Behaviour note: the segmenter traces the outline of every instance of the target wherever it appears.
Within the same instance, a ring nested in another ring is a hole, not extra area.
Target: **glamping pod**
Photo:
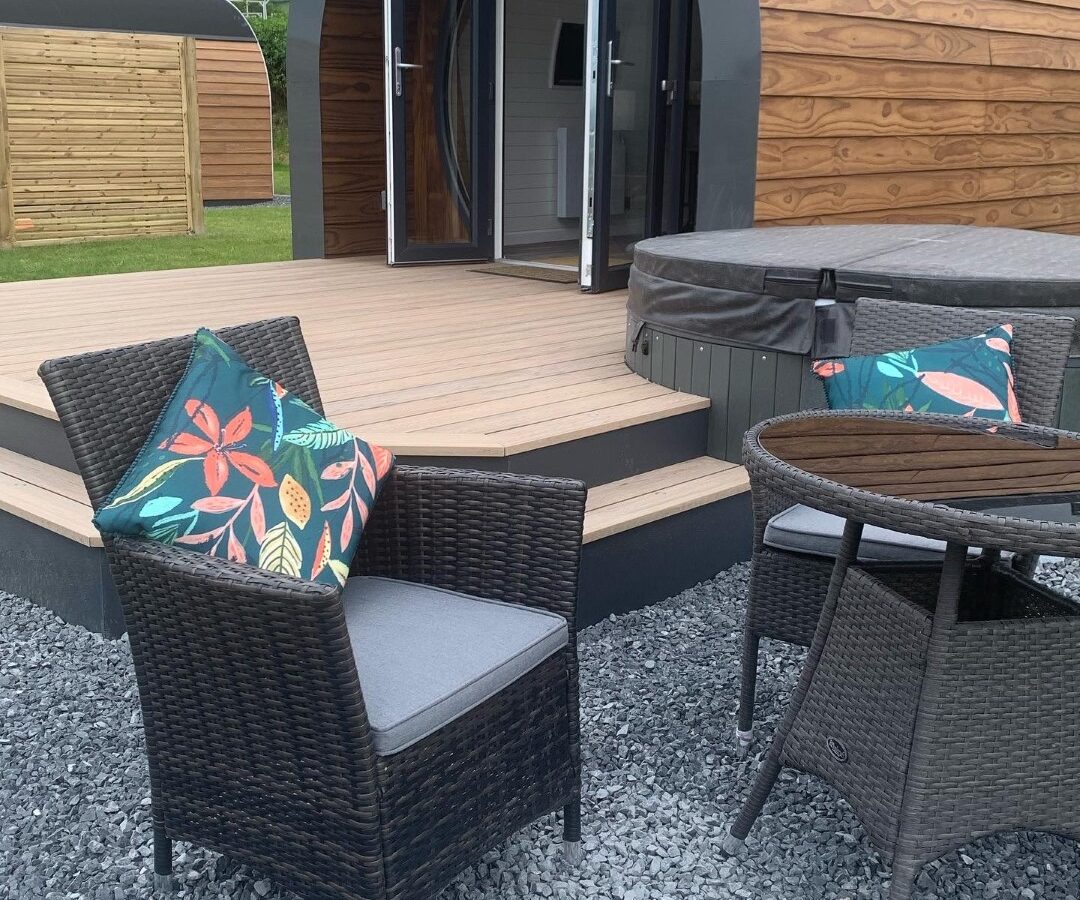
[[[203,201],[250,201],[273,198],[270,94],[264,58],[246,19],[226,0],[186,0],[182,3],[147,3],[140,0],[0,0],[0,245],[198,231],[201,227]]]
[[[643,237],[748,226],[861,223],[970,224],[1080,232],[1080,3],[1073,0],[956,0],[947,4],[916,0],[548,0],[313,0],[293,7],[290,38],[295,253],[299,257],[384,253],[392,264],[447,260],[483,260],[598,290],[626,285],[633,248]]]

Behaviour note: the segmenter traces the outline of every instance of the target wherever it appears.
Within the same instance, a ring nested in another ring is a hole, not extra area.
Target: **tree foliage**
[[[283,113],[287,107],[286,64],[288,14],[283,11],[275,11],[265,18],[250,16],[248,20],[261,46],[268,70],[271,94],[275,109]]]

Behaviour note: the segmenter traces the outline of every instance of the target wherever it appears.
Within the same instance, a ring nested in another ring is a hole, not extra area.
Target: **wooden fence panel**
[[[762,0],[762,94],[756,217],[759,224],[874,222],[970,223],[1080,231],[1080,178],[1080,0]]]
[[[9,28],[0,32],[0,245],[196,232],[202,229],[202,204],[199,191],[198,112],[188,88],[192,81],[190,41],[179,37]]]
[[[274,195],[270,90],[265,62],[259,44],[255,42],[221,41],[198,39],[195,43],[199,114],[202,125],[201,144],[202,185],[204,200],[270,200]]]

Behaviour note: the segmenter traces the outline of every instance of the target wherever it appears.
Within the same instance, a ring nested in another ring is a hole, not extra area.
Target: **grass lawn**
[[[274,190],[275,194],[291,194],[290,181],[290,168],[288,162],[275,161],[273,165],[274,181]]]
[[[276,261],[291,259],[291,213],[288,207],[238,207],[225,209],[207,209],[206,214],[207,233],[203,236],[174,236],[95,241],[41,246],[22,246],[0,251],[0,282],[6,282],[86,275]]]

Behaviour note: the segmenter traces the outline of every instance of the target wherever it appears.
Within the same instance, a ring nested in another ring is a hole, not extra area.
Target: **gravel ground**
[[[244,203],[214,202],[208,205],[208,208],[217,209],[250,208],[265,207],[286,207],[291,206],[291,195],[287,194],[275,194],[274,198],[270,200]]]
[[[585,863],[571,870],[558,853],[559,829],[553,816],[526,830],[457,879],[441,899],[563,898],[804,900],[886,898],[888,871],[846,805],[817,780],[786,772],[749,841],[745,859],[726,859],[719,844],[756,770],[756,760],[737,761],[729,752],[734,726],[740,617],[748,570],[741,566],[655,607],[601,623],[582,634]],[[16,598],[0,597],[0,900],[123,900],[150,896],[151,836],[147,774],[128,644],[100,639]],[[1076,900],[1079,846],[1047,835],[993,837],[925,868],[918,897]],[[177,848],[178,898],[236,900],[289,897],[255,873],[209,852],[180,844]],[[801,653],[772,651],[761,681],[761,732],[772,729],[796,673]],[[1080,566],[1049,571],[1050,579],[1080,586]]]

